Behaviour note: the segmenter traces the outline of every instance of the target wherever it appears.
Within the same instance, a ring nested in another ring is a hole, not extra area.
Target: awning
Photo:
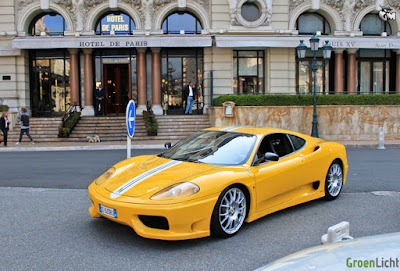
[[[212,38],[209,36],[142,36],[126,36],[122,37],[116,36],[103,36],[95,37],[97,36],[84,37],[33,37],[15,38],[12,42],[13,48],[22,49],[46,49],[69,48],[125,48],[148,47],[208,47],[212,46]]]
[[[236,48],[243,48],[256,47],[260,48],[271,47],[277,47],[294,48],[298,46],[302,39],[308,47],[311,36],[235,36],[216,36],[215,38],[217,47]],[[400,49],[400,37],[341,37],[319,36],[321,47],[328,39],[333,48],[354,49],[364,48],[367,49]]]

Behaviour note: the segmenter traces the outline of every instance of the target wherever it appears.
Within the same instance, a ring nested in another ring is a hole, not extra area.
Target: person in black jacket
[[[103,88],[102,84],[100,84],[98,89],[95,92],[95,101],[96,111],[96,115],[100,116],[101,114],[103,117],[104,113],[104,105],[105,91]]]
[[[4,138],[4,147],[7,147],[7,139],[8,133],[10,122],[8,120],[8,115],[6,111],[5,113],[3,113],[0,119],[0,130],[2,131]]]
[[[23,134],[26,133],[28,137],[31,141],[31,144],[34,144],[34,142],[30,134],[29,135],[29,130],[30,126],[29,125],[29,117],[27,113],[27,109],[26,108],[22,108],[21,111],[21,129],[20,133],[19,140],[16,144],[17,145],[19,145],[22,139]]]
[[[189,82],[189,84],[184,90],[184,97],[186,101],[187,101],[186,106],[185,114],[190,114],[191,116],[192,112],[193,102],[196,96],[197,92],[194,86],[193,82]]]

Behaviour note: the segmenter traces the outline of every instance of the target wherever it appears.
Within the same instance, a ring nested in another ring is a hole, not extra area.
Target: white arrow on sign
[[[132,128],[132,122],[135,121],[135,117],[133,116],[132,115],[133,111],[130,111],[130,114],[128,118],[129,126],[129,128]]]

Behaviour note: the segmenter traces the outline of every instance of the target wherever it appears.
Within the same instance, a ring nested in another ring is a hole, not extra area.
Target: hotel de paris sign
[[[38,49],[73,48],[83,48],[81,49],[90,48],[124,48],[157,47],[208,47],[212,46],[212,39],[210,36],[184,37],[177,36],[171,37],[124,37],[117,37],[42,37],[20,38],[15,38],[12,42],[13,48],[22,49]]]
[[[119,37],[37,37],[15,38],[12,42],[12,47],[16,49],[43,49],[66,48],[116,48],[165,47],[208,47],[212,46],[212,36],[179,36]],[[272,37],[260,36],[256,37],[252,36],[215,36],[216,46],[229,48],[264,47],[280,47],[295,48],[299,43],[300,37]],[[395,37],[375,38],[358,38],[336,37],[321,37],[320,43],[323,44],[324,40],[328,39],[334,48],[360,48],[383,49],[400,49],[400,38]]]

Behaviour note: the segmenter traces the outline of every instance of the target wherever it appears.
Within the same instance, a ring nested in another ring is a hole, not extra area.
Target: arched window
[[[164,34],[180,34],[180,31],[183,30],[185,31],[185,34],[201,34],[202,27],[200,22],[194,15],[190,13],[185,13],[177,12],[169,15],[164,21],[162,25],[162,28],[164,32]]]
[[[387,35],[391,35],[392,33],[391,28],[389,23],[384,21],[379,18],[378,14],[372,14],[370,13],[365,16],[362,20],[360,24],[360,29],[363,33],[365,35],[375,36],[379,36],[384,32],[388,33],[387,34]]]
[[[315,32],[320,31],[322,35],[326,35],[330,34],[331,31],[330,26],[327,20],[322,16],[316,13],[312,13],[308,12],[300,15],[296,23],[299,34],[311,34],[317,33]]]
[[[54,12],[50,12],[52,13],[47,13],[43,14],[43,13],[35,17],[31,24],[29,28],[30,34],[33,36],[39,36],[43,33],[45,33],[50,36],[63,36],[65,31],[67,30],[67,26],[65,20],[61,15]]]
[[[135,30],[135,24],[131,17],[126,14],[119,12],[110,12],[101,17],[98,21],[96,25],[96,35],[109,35],[112,33],[116,35],[127,35],[132,34],[132,31]]]

